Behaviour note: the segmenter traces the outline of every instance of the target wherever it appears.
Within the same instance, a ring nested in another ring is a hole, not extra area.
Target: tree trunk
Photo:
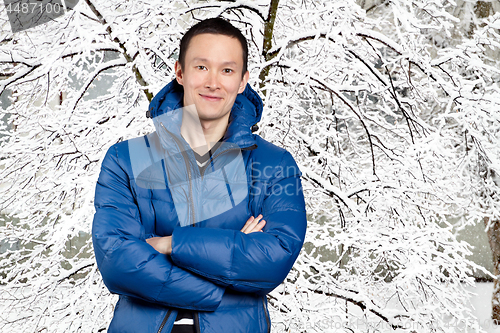
[[[498,279],[500,274],[499,270],[500,258],[500,221],[493,221],[487,231],[490,247],[492,252],[492,256],[494,267],[494,275],[498,277],[495,279],[492,298],[492,318],[495,324],[500,324],[500,283]],[[487,227],[490,223],[490,218],[484,217],[484,222]]]
[[[492,253],[492,257],[494,268],[494,274],[496,277],[494,284],[492,296],[492,319],[496,325],[500,324],[500,283],[498,279],[500,278],[499,266],[500,262],[500,220],[494,220],[491,222],[489,217],[485,217],[484,222],[487,228],[487,233],[490,246]],[[474,10],[477,18],[485,18],[494,13],[495,11],[491,2],[485,1],[477,1]],[[490,170],[491,175],[496,183],[495,173]],[[472,21],[471,23],[471,35],[474,28]],[[489,228],[487,226],[491,223]]]
[[[274,23],[276,18],[279,2],[279,0],[272,0],[270,4],[268,16],[265,22],[264,21],[263,46],[262,54],[267,62],[270,60],[269,51],[272,47],[272,40],[274,32]],[[266,67],[262,69],[259,78],[260,84],[260,88],[264,88],[267,75],[268,77],[270,67],[266,65]],[[263,90],[263,94],[266,95],[266,90]]]

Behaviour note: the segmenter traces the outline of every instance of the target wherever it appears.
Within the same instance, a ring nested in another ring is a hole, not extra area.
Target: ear
[[[177,82],[181,85],[183,85],[183,74],[180,62],[176,60],[174,69],[175,73]]]
[[[247,82],[248,82],[249,78],[249,71],[245,71],[247,72],[244,74],[238,90],[238,93],[242,93],[245,90]]]

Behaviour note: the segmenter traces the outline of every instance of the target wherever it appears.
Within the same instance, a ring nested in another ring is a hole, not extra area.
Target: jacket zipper
[[[264,311],[267,324],[267,333],[270,333],[271,331],[270,319],[268,313],[266,304],[264,296],[263,298],[262,296],[262,300]]]
[[[196,221],[195,218],[195,213],[193,200],[192,181],[192,177],[191,170],[189,162],[189,158],[186,155],[184,150],[182,150],[182,145],[174,135],[164,127],[164,126],[160,121],[160,124],[165,131],[172,137],[178,146],[181,153],[185,162],[188,174],[189,182],[189,196],[190,206],[192,214],[192,225],[194,226]]]
[[[161,332],[163,329],[172,311],[173,310],[169,309],[162,322],[157,332],[157,333],[161,333]]]

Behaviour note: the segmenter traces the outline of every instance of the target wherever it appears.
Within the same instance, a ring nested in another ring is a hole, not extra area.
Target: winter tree
[[[492,234],[500,215],[498,195],[500,106],[500,12],[487,3],[422,0],[364,1],[105,1],[82,0],[68,13],[48,23],[13,34],[4,14],[0,41],[0,91],[10,92],[11,106],[3,112],[8,116],[0,144],[0,211],[6,215],[0,226],[0,328],[5,331],[94,332],[106,330],[116,298],[104,288],[96,267],[89,237],[93,213],[93,195],[102,157],[110,145],[155,130],[144,114],[153,95],[172,79],[180,38],[187,27],[205,17],[223,16],[242,29],[250,41],[251,83],[264,98],[265,109],[258,134],[292,152],[302,171],[309,218],[305,248],[285,282],[269,295],[269,304],[275,332],[368,332],[397,330],[403,332],[454,332],[457,326],[480,330],[467,303],[469,295],[464,287],[474,284],[473,269],[483,269],[465,258],[471,251],[469,244],[456,240],[456,232],[468,224],[486,222]],[[479,14],[483,5],[489,7],[488,14]]]

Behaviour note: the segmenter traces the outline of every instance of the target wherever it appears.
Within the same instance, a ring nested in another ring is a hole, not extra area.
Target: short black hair
[[[180,42],[179,61],[181,68],[184,68],[185,62],[185,55],[189,46],[189,44],[192,38],[198,35],[207,33],[210,34],[220,34],[238,39],[241,45],[243,53],[243,70],[242,75],[246,74],[248,62],[248,49],[247,40],[238,28],[234,27],[230,22],[220,17],[212,18],[201,21],[194,25],[185,33]]]

